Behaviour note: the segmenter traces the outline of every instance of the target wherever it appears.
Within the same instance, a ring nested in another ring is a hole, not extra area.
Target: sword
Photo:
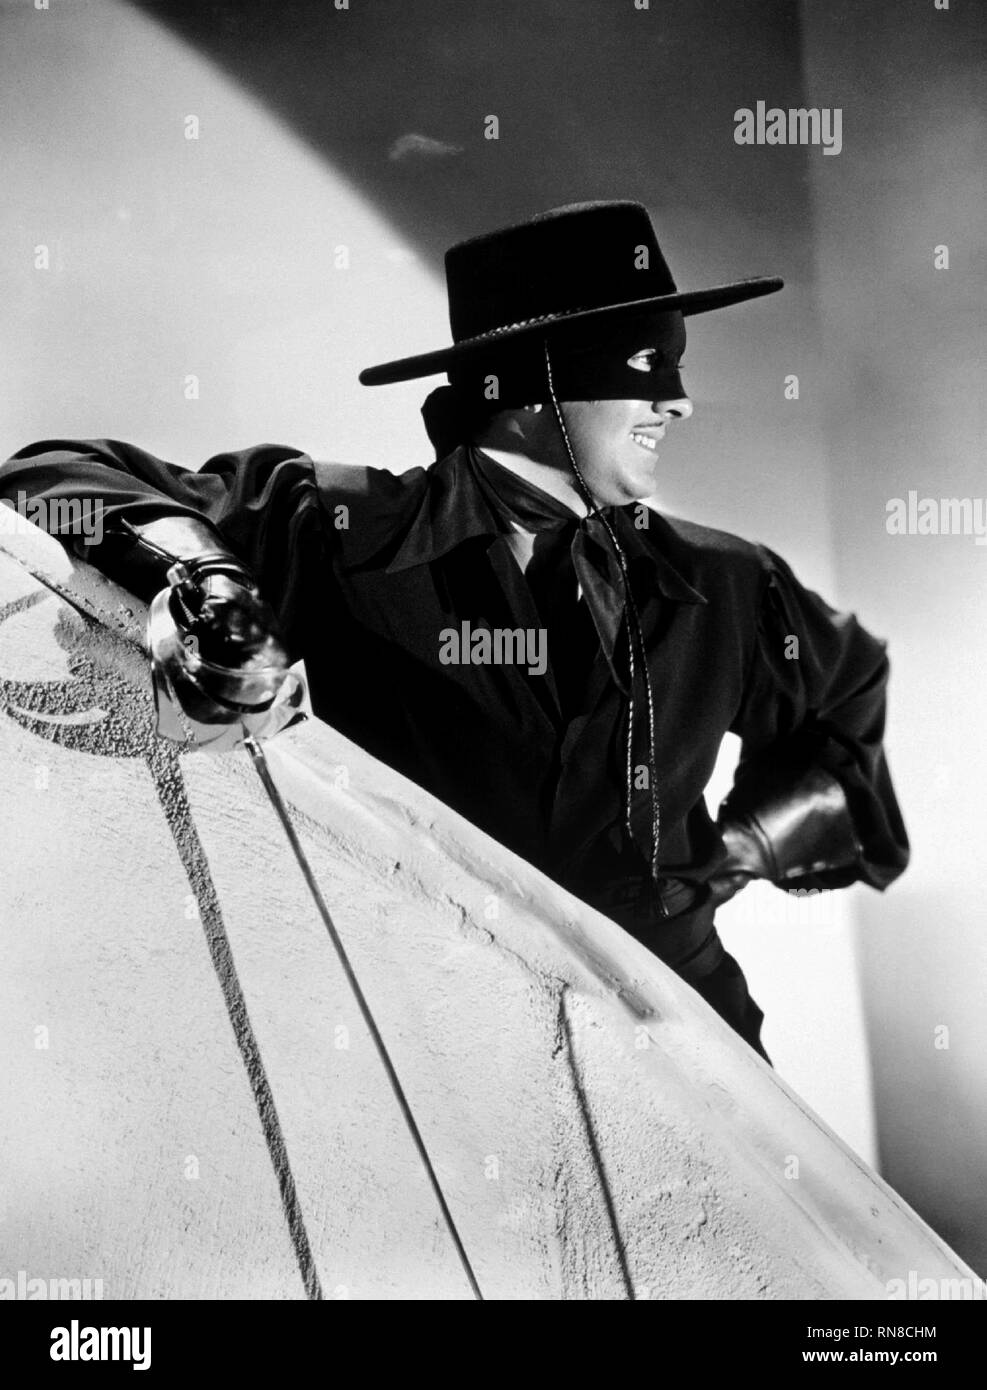
[[[286,806],[273,778],[262,745],[252,734],[244,730],[244,743],[272,805],[281,823],[375,1046],[431,1186],[443,1218],[475,1298],[483,1302],[482,1294],[413,1114],[388,1051],[291,820]]]
[[[189,580],[180,562],[168,570],[169,587],[157,594],[149,609],[147,635],[158,734],[170,740],[223,751],[244,743],[284,831],[377,1051],[475,1298],[484,1299],[400,1080],[273,777],[260,741],[312,714],[303,661],[285,669],[273,667],[247,673],[243,680],[245,704],[235,704],[217,694],[217,681],[224,692],[236,687],[238,672],[209,663],[202,658],[197,643],[180,629],[169,602],[171,591]],[[194,690],[200,718],[187,715],[176,687]]]

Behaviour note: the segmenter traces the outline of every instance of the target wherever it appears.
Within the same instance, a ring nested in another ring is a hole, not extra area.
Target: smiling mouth
[[[636,432],[632,432],[631,437],[637,445],[651,452],[657,452],[658,438],[645,434]]]

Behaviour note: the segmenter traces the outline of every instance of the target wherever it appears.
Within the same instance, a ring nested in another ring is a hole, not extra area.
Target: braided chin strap
[[[590,514],[595,514],[604,527],[619,566],[625,595],[627,613],[629,685],[626,754],[625,799],[625,823],[629,837],[632,837],[633,775],[633,750],[636,719],[635,684],[637,666],[635,648],[639,657],[646,702],[648,730],[648,778],[652,813],[650,870],[653,886],[659,881],[658,856],[660,837],[660,806],[657,783],[654,696],[638,609],[632,592],[625,554],[609,521],[595,501],[577,463],[571,441],[555,390],[548,340],[544,338],[543,343],[548,390],[555,418],[580,492]],[[668,915],[659,893],[655,893],[656,900],[663,915]]]

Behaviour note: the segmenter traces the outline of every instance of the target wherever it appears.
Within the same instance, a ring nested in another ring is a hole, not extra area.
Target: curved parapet
[[[300,872],[245,751],[184,753],[154,736],[141,606],[40,532],[0,535],[0,706],[2,918],[4,1277],[100,1280],[103,1298],[457,1298],[471,1295],[412,1144]],[[974,1280],[973,1272],[745,1046],[690,988],[632,939],[440,803],[316,720],[267,743],[270,764],[399,1072],[485,1298],[884,1299],[893,1279]]]

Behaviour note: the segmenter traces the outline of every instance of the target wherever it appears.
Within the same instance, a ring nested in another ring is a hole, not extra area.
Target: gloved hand
[[[719,826],[721,836],[727,849],[727,859],[710,880],[711,902],[717,906],[729,900],[756,878],[770,878],[772,871],[769,853],[763,839],[751,823],[742,819],[722,822]]]
[[[185,689],[181,701],[189,714],[199,719],[204,711],[202,696],[240,706],[257,706],[270,698],[271,673],[287,669],[287,657],[274,613],[253,584],[245,570],[240,576],[203,570],[170,590],[170,607],[186,657],[185,665],[176,672]]]
[[[267,736],[294,718],[305,689],[303,680],[289,672],[287,655],[274,613],[260,595],[248,572],[231,556],[214,552],[185,559],[168,570],[169,586],[155,597],[150,610],[148,631],[160,734],[183,741],[191,733],[197,743],[233,746],[225,731],[252,732]]]

